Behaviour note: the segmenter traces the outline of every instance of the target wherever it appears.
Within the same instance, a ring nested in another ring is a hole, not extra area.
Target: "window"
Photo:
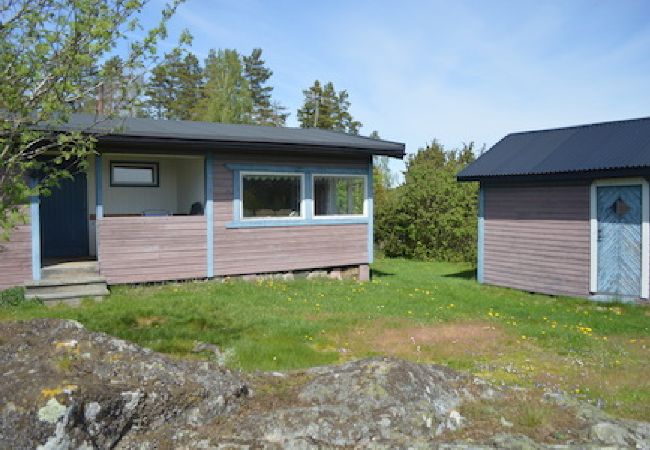
[[[364,205],[366,177],[362,176],[326,175],[314,175],[314,212],[315,216],[339,216],[364,215]]]
[[[111,186],[142,187],[159,187],[159,176],[158,163],[152,162],[121,162],[111,161],[110,166],[110,182]]]
[[[258,218],[303,218],[301,205],[303,188],[303,176],[299,174],[267,173],[241,173],[242,215],[243,219]]]

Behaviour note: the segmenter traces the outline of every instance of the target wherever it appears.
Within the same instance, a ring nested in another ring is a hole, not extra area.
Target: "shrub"
[[[477,186],[473,183],[457,183],[455,174],[467,164],[474,160],[473,144],[465,145],[461,151],[446,151],[443,146],[434,141],[432,144],[410,156],[406,164],[405,181],[403,185],[384,193],[385,197],[376,209],[376,238],[379,246],[386,256],[451,261],[474,261],[476,254],[477,212]]]
[[[20,304],[25,302],[24,288],[19,287],[15,287],[0,291],[0,306],[16,306]]]

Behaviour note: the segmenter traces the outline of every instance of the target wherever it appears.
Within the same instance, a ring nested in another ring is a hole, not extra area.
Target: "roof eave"
[[[580,180],[610,177],[614,178],[644,175],[650,175],[650,166],[635,166],[631,167],[605,168],[557,172],[518,174],[502,174],[480,175],[462,175],[462,172],[457,175],[457,181],[462,182],[476,182],[499,181],[509,182],[532,181],[572,180]]]
[[[254,150],[258,149],[269,150],[298,151],[315,150],[325,153],[348,153],[385,156],[403,159],[405,155],[405,144],[396,144],[396,148],[356,147],[352,146],[326,145],[311,143],[241,140],[226,140],[198,138],[194,139],[166,137],[160,137],[114,134],[104,134],[97,137],[100,145],[114,145],[122,147],[137,146],[163,146],[170,150],[175,146],[182,145],[205,150],[236,150],[247,149]]]

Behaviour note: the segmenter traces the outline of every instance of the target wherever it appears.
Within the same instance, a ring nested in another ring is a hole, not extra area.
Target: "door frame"
[[[598,294],[598,221],[597,214],[598,210],[597,197],[597,188],[603,186],[629,186],[640,185],[642,190],[641,201],[642,210],[641,233],[641,275],[640,298],[646,299],[650,298],[650,192],[650,185],[645,178],[636,177],[630,178],[599,179],[593,181],[590,188],[590,285],[589,289],[592,294]]]

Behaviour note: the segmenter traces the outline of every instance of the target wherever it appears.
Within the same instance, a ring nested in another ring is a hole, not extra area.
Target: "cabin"
[[[480,183],[479,201],[477,279],[483,283],[548,294],[586,297],[594,299],[645,300],[649,299],[650,257],[649,236],[650,118],[636,119],[509,134],[457,175],[458,181]]]
[[[74,115],[67,124],[47,127],[50,132],[82,131],[96,136],[96,155],[89,162],[89,167],[63,183],[48,196],[31,199],[28,223],[13,230],[8,241],[0,243],[0,289],[26,284],[28,295],[48,300],[106,295],[106,285],[197,279],[258,274],[327,271],[333,275],[352,270],[363,280],[369,279],[369,265],[373,260],[373,222],[372,155],[403,158],[404,144],[321,130],[133,118],[99,121],[91,115]]]

